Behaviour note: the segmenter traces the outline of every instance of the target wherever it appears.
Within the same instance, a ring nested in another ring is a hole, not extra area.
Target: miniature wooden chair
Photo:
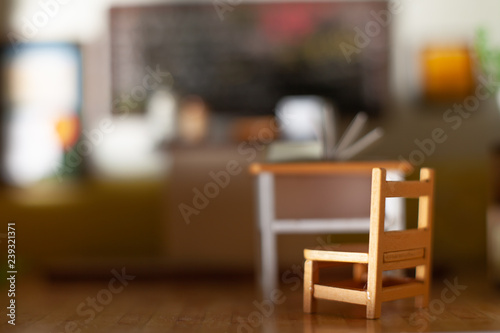
[[[364,245],[340,245],[330,248],[305,249],[304,290],[304,313],[314,313],[316,306],[316,299],[324,299],[366,305],[366,318],[375,319],[380,317],[382,302],[411,297],[416,297],[416,307],[428,307],[431,272],[431,252],[434,170],[426,168],[421,169],[419,181],[386,181],[386,169],[374,168],[372,172],[372,183],[369,243]],[[418,228],[399,231],[384,231],[385,199],[390,197],[419,198]],[[319,267],[337,264],[340,263],[354,263],[353,280],[319,285]],[[416,267],[415,278],[383,277],[383,271],[411,268]],[[367,269],[366,284],[362,276]]]

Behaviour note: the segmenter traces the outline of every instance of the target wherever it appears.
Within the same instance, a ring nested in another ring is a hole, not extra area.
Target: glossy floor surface
[[[402,332],[455,331],[500,331],[500,289],[492,287],[482,279],[465,280],[460,275],[434,281],[431,305],[427,310],[416,310],[411,299],[384,303],[381,320],[364,320],[365,309],[361,306],[331,302],[319,303],[319,314],[305,315],[302,311],[302,285],[299,276],[290,274],[278,291],[266,298],[259,298],[251,279],[231,278],[191,278],[140,280],[117,273],[118,278],[110,274],[109,279],[93,281],[45,282],[41,280],[16,282],[16,310],[15,327],[7,323],[6,306],[9,298],[4,284],[2,288],[2,306],[0,312],[0,332],[28,332],[32,333],[55,332],[239,332]]]

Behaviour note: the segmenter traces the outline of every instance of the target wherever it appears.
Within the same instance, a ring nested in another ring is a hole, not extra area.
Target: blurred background
[[[380,125],[385,134],[381,140],[356,156],[356,160],[407,160],[416,167],[429,166],[437,169],[437,184],[434,264],[440,270],[447,271],[489,267],[490,276],[500,281],[500,218],[495,206],[500,200],[500,159],[496,145],[500,140],[500,100],[497,96],[500,67],[500,3],[493,0],[345,1],[291,2],[87,0],[4,0],[0,3],[1,87],[1,170],[0,209],[3,222],[17,220],[18,262],[25,271],[59,277],[109,274],[109,268],[124,263],[144,275],[223,272],[233,274],[251,274],[254,266],[255,245],[254,183],[247,166],[267,159],[270,145],[284,140],[274,121],[275,106],[285,96],[314,95],[329,101],[336,111],[335,125],[341,133],[358,111],[366,111],[370,129]],[[279,238],[280,265],[302,264],[302,248],[318,242],[317,236],[284,236]],[[215,189],[216,194],[206,202],[196,197],[223,170],[228,170],[229,160],[238,165],[228,183]],[[323,240],[342,242],[350,237],[339,235],[322,235]],[[312,198],[302,198],[306,209]]]

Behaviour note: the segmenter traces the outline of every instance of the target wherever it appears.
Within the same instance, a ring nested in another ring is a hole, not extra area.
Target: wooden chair
[[[269,298],[272,291],[278,287],[278,235],[289,234],[331,234],[354,233],[367,233],[370,228],[369,210],[366,214],[365,209],[357,217],[347,217],[337,216],[333,210],[331,216],[323,218],[312,217],[292,218],[278,217],[278,202],[282,200],[283,191],[279,191],[279,178],[291,176],[312,181],[318,176],[329,177],[339,180],[344,178],[353,180],[366,177],[368,182],[373,168],[378,167],[387,169],[387,177],[393,180],[404,180],[406,175],[413,171],[413,166],[407,161],[350,161],[346,162],[316,161],[299,163],[295,162],[283,163],[253,163],[250,167],[250,172],[256,176],[256,199],[257,207],[256,216],[260,242],[258,242],[260,257],[256,262],[260,264],[257,269],[260,273],[260,285],[263,298]],[[405,230],[405,199],[395,199],[388,202],[386,209],[386,225],[391,224],[391,228],[395,230]],[[334,185],[331,195],[341,195],[341,187]],[[333,207],[339,205],[334,196],[331,200]],[[361,207],[355,202],[353,206]]]
[[[369,243],[365,245],[338,245],[332,248],[305,249],[304,290],[304,313],[314,313],[316,306],[316,299],[324,299],[366,305],[366,317],[370,319],[380,318],[382,302],[411,297],[416,297],[416,307],[428,307],[431,272],[431,252],[434,170],[426,168],[420,170],[420,181],[386,181],[386,169],[374,168],[372,172],[372,182],[370,220]],[[418,228],[399,231],[384,231],[385,199],[390,197],[419,198]],[[353,280],[326,284],[319,284],[319,268],[338,263],[354,263]],[[384,271],[416,267],[415,279],[383,276]],[[362,281],[364,273],[366,273],[366,281]]]

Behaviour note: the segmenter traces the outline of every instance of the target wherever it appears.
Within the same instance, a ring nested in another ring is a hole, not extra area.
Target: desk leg
[[[260,236],[261,272],[260,281],[261,289],[264,299],[270,298],[271,291],[277,287],[277,280],[278,272],[276,235],[272,229],[272,225],[274,218],[275,206],[274,202],[275,198],[274,193],[274,176],[270,173],[260,173],[257,180],[257,196],[258,209],[257,213],[259,221]]]
[[[391,198],[387,200],[386,211],[386,230],[406,230],[406,225],[405,198]],[[387,175],[387,180],[396,181],[404,181],[405,179],[404,174],[397,170],[388,170]]]
[[[389,225],[386,224],[387,230],[406,230],[406,213],[405,209],[406,205],[406,198],[395,197],[397,198],[388,198],[386,205],[386,220]],[[388,170],[387,175],[387,180],[396,181],[405,181],[405,176],[401,171],[395,170]],[[389,276],[400,278],[404,277],[405,275],[404,271],[401,270],[397,271],[387,271],[383,273]]]

